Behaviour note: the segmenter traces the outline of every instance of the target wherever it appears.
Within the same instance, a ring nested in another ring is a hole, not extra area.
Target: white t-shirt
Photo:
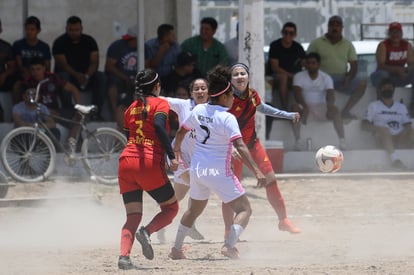
[[[372,123],[376,126],[380,126],[389,128],[391,134],[396,135],[400,133],[403,129],[405,124],[411,123],[407,108],[404,104],[394,101],[391,107],[386,106],[381,100],[377,100],[368,104],[368,109],[366,114],[365,119]]]
[[[332,79],[329,75],[324,72],[319,70],[318,75],[316,79],[311,79],[309,75],[308,71],[302,71],[294,75],[293,82],[293,86],[299,86],[302,90],[302,94],[306,103],[311,103],[309,104],[318,103],[326,103],[326,91],[334,88]]]
[[[191,162],[191,172],[195,169],[207,169],[210,171],[217,171],[222,175],[230,176],[231,172],[231,162],[232,142],[236,139],[241,137],[241,133],[235,116],[227,112],[227,108],[217,105],[207,104],[198,104],[193,110],[188,118],[184,122],[182,126],[186,129],[195,129],[196,133],[196,144]]]

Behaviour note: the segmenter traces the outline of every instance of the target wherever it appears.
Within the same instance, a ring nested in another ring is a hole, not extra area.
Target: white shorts
[[[181,177],[183,174],[188,173],[189,173],[189,168],[185,168],[180,165],[179,165],[178,169],[174,172],[174,183],[182,184],[188,186],[190,186],[190,182],[188,182]]]
[[[244,195],[245,191],[237,177],[232,173],[227,177],[224,172],[217,175],[202,175],[204,176],[197,175],[197,173],[194,169],[190,169],[190,197],[195,200],[205,200],[209,199],[211,192],[216,193],[221,200],[225,203],[230,202]]]

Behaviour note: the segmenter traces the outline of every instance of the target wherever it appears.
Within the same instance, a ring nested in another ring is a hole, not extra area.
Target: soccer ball
[[[328,146],[321,147],[317,152],[315,156],[315,161],[316,165],[321,172],[328,173],[333,173],[337,171],[341,168],[343,160],[343,154],[340,149],[336,147],[331,145],[326,145]]]

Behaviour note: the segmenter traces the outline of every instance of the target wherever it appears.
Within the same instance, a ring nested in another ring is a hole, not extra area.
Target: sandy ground
[[[266,200],[264,190],[256,189],[254,180],[250,178],[243,181],[253,209],[253,216],[238,245],[242,259],[235,261],[224,258],[219,253],[223,238],[223,228],[220,203],[216,196],[212,197],[204,214],[197,222],[198,227],[205,236],[205,241],[186,240],[188,260],[172,261],[167,256],[175,236],[178,221],[187,202],[182,202],[180,212],[173,224],[168,227],[166,233],[167,243],[160,244],[156,234],[151,236],[156,256],[151,262],[143,257],[138,242],[134,244],[132,259],[138,270],[122,271],[117,269],[120,229],[124,221],[124,211],[117,187],[108,187],[84,182],[70,183],[59,181],[37,184],[20,184],[10,189],[6,199],[38,197],[38,196],[61,197],[56,200],[49,200],[38,205],[0,208],[0,274],[198,274],[399,274],[414,274],[414,179],[376,178],[355,180],[338,178],[280,180],[279,184],[287,203],[289,216],[304,231],[297,235],[278,231],[275,215]],[[149,198],[145,197],[144,223],[148,222],[158,208]],[[82,195],[82,197],[70,197],[74,195]]]

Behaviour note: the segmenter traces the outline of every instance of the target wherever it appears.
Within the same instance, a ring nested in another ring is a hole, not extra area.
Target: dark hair
[[[207,24],[211,26],[214,31],[216,31],[218,24],[216,20],[214,18],[210,17],[204,17],[206,18],[202,18],[202,21],[201,19],[200,24]]]
[[[315,52],[311,52],[307,54],[305,58],[306,60],[309,59],[313,58],[317,60],[318,63],[320,63],[321,58],[319,54]]]
[[[209,87],[209,81],[207,79],[203,78],[198,78],[194,79],[189,85],[189,89],[191,93],[192,92],[194,87],[194,85],[197,80],[201,80],[204,81],[207,86],[208,89]]]
[[[283,26],[282,31],[286,30],[284,29],[290,27],[294,29],[295,33],[297,32],[297,27],[295,23],[291,22],[286,22]]]
[[[207,73],[207,79],[210,83],[208,93],[210,95],[210,99],[212,102],[217,101],[217,97],[211,96],[225,90],[225,94],[232,90],[231,86],[229,81],[231,76],[230,72],[228,68],[220,65],[219,65]]]
[[[76,23],[82,24],[82,20],[77,16],[72,16],[68,18],[66,22],[67,25],[78,24]]]
[[[46,62],[44,58],[38,57],[34,57],[30,59],[30,66],[37,65],[39,65],[46,66]]]
[[[154,70],[150,69],[145,69],[138,72],[135,79],[135,94],[139,100],[143,102],[144,106],[142,114],[143,119],[145,120],[147,116],[146,104],[146,96],[153,95],[153,91],[156,84],[159,83],[159,76]]]
[[[393,82],[390,78],[385,78],[381,80],[379,85],[378,87],[379,89],[383,87],[383,86],[390,85],[395,88],[395,86]]]
[[[174,26],[170,24],[163,24],[159,26],[157,30],[157,35],[158,39],[160,39],[167,35],[172,31],[174,30]]]
[[[41,24],[40,21],[37,17],[33,16],[28,17],[25,21],[25,25],[24,23],[25,26],[30,25],[35,25],[38,30],[42,29],[41,28]]]

